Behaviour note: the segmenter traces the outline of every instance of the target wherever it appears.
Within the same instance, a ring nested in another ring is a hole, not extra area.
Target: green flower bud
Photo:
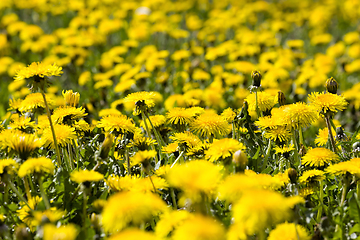
[[[245,169],[248,163],[248,159],[246,153],[241,150],[237,150],[233,155],[233,157],[232,161],[234,164],[237,170],[238,171],[243,172]]]
[[[255,87],[260,87],[261,83],[262,76],[260,72],[256,70],[254,71],[252,71],[251,76],[253,80],[253,84],[251,84]]]
[[[338,86],[339,86],[336,80],[332,77],[326,80],[326,88],[329,93],[336,94],[337,92]]]
[[[295,183],[297,182],[298,173],[297,172],[294,168],[290,168],[288,171],[288,176],[290,180],[290,182],[294,184]]]

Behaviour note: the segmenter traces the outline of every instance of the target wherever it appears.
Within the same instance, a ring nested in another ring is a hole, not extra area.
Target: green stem
[[[86,192],[87,188],[86,190],[85,186],[82,187],[84,187],[83,192],[83,225],[84,229],[86,228],[86,224],[87,212],[87,197]],[[88,231],[84,231],[86,235],[86,233]]]
[[[172,200],[173,205],[173,209],[176,210],[177,210],[177,205],[175,195],[174,189],[172,188],[170,188],[170,192]]]
[[[233,139],[237,139],[235,133],[235,125],[233,120],[232,125],[232,137]]]
[[[23,180],[25,188],[26,194],[28,199],[31,199],[31,196],[29,184],[27,178],[25,177],[27,176],[23,177]]]
[[[300,161],[298,153],[299,152],[299,148],[296,138],[295,133],[295,129],[292,129],[292,135],[295,148],[294,154],[294,158],[295,160],[298,164],[299,167],[300,165]]]
[[[261,117],[260,112],[260,110],[258,106],[258,94],[256,89],[255,94],[255,100],[256,108],[257,118]]]
[[[41,88],[41,94],[42,94],[45,106],[46,107],[47,115],[51,129],[54,142],[56,154],[57,156],[57,161],[60,168],[61,165],[61,157],[57,141],[55,132],[51,118],[50,110],[47,103],[45,94],[43,90]]]
[[[142,119],[143,119],[147,134],[149,138],[153,138],[151,136],[151,134],[149,130],[148,126],[146,122],[146,118],[144,113],[145,112],[141,111]],[[156,153],[156,158],[157,162],[162,161],[160,160],[162,159],[158,159],[158,155]],[[154,146],[152,145],[151,144],[151,149],[154,150]],[[161,154],[160,157],[161,158]]]
[[[166,145],[161,136],[158,132],[157,130],[152,123],[152,121],[151,121],[149,116],[148,113],[145,113],[145,115],[147,118],[148,119],[153,131],[154,131],[155,135],[156,138],[159,143],[160,148],[160,150],[162,146],[166,146]]]
[[[343,184],[343,189],[341,198],[340,207],[343,207],[344,205],[347,193],[348,185],[347,180],[345,180]],[[346,177],[345,175],[344,178]]]
[[[33,210],[29,205],[27,201],[17,189],[14,185],[9,179],[7,176],[5,179],[5,181],[7,184],[18,197],[20,200],[24,202],[31,211],[33,211]]]
[[[323,190],[324,186],[324,182],[322,179],[320,182],[319,180],[320,185],[320,189],[318,190],[320,190],[319,203],[319,207],[317,215],[317,221],[319,224],[322,216],[323,206],[324,191]]]
[[[129,153],[127,148],[125,148],[125,156],[127,167],[127,175],[131,175],[131,168],[130,164]]]
[[[75,169],[74,168],[73,161],[72,151],[71,146],[72,145],[68,144],[68,149],[69,163],[71,170]]]
[[[330,122],[329,117],[328,115],[325,115],[325,119],[328,130],[328,133],[331,144],[334,152],[337,153],[337,151],[335,141],[332,133],[331,126]]]
[[[298,128],[299,134],[299,136],[300,146],[304,145],[304,142],[302,128],[300,127]]]
[[[41,195],[43,199],[46,209],[50,209],[51,207],[47,196],[44,190],[43,185],[42,177],[40,176],[38,176],[38,181]]]
[[[157,192],[156,189],[156,188],[153,182],[150,174],[148,173],[149,174],[149,178],[153,187],[154,191],[155,194]]]
[[[271,139],[269,139],[269,142],[265,158],[262,166],[261,171],[262,172],[264,171],[267,165],[268,159],[270,155],[271,149]]]

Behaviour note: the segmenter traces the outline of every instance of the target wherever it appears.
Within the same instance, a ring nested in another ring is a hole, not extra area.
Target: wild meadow
[[[0,239],[82,240],[87,239],[131,240],[137,239],[176,240],[285,240],[360,239],[360,82],[360,0],[281,1],[204,0],[0,0]]]

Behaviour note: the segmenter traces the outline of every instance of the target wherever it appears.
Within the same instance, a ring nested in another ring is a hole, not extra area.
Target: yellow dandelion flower
[[[63,72],[62,73],[62,68],[56,65],[57,64],[49,65],[44,63],[34,62],[27,67],[23,68],[19,70],[14,78],[15,81],[20,81],[34,77],[30,84],[31,87],[45,87],[42,82],[43,78],[45,77],[56,76],[60,76]]]
[[[328,149],[324,148],[315,148],[308,150],[308,152],[303,156],[302,160],[302,164],[311,166],[320,167],[321,167],[328,164],[329,163],[333,162],[338,161],[339,157],[335,153]]]
[[[72,144],[72,140],[74,140],[77,138],[75,130],[75,128],[66,125],[56,124],[53,126],[54,128],[57,141],[57,144],[63,147],[67,145],[68,144]],[[47,146],[51,145],[52,148],[55,148],[52,132],[50,128],[51,127],[49,127],[44,130],[42,137],[45,146]]]
[[[259,117],[257,121],[255,121],[255,125],[262,129],[263,130],[272,129],[276,128],[285,124],[284,119],[282,118],[277,117],[275,113],[274,115],[272,111],[272,116],[269,116]],[[274,108],[273,110],[275,110]]]
[[[135,153],[135,155],[130,158],[130,162],[132,166],[142,163],[145,167],[147,166],[147,162],[155,157],[157,153],[155,150],[142,150],[144,151],[139,151]]]
[[[175,108],[170,109],[166,114],[166,118],[168,122],[174,125],[178,125],[176,124],[183,125],[188,124],[192,122],[193,121],[195,116],[193,112],[186,108],[175,107]]]
[[[169,138],[179,145],[185,147],[186,149],[197,146],[198,145],[202,143],[198,136],[195,135],[190,132],[183,132],[179,133],[175,133],[174,136],[170,136]]]
[[[325,172],[324,172],[320,170],[309,170],[304,172],[303,173],[301,177],[299,177],[300,184],[301,183],[303,184],[312,183],[316,181],[321,181],[325,179]]]
[[[37,225],[40,225],[43,220],[44,222],[44,217],[52,223],[54,223],[60,219],[66,216],[66,212],[55,208],[55,207],[52,208],[42,211],[34,211],[33,213],[34,219],[37,223]]]
[[[109,237],[108,240],[136,240],[140,239],[153,240],[158,240],[158,239],[154,234],[150,232],[146,232],[142,230],[133,228],[129,228]]]
[[[65,104],[71,106],[75,107],[79,102],[80,98],[80,94],[78,92],[74,92],[71,90],[64,91],[66,90],[62,91],[62,94],[65,100]]]
[[[225,120],[220,116],[215,113],[209,112],[207,112],[202,114],[193,121],[190,124],[190,129],[196,133],[206,137],[214,136],[219,135],[224,136],[228,134],[231,129],[231,128],[227,121]]]
[[[139,136],[137,137],[133,137],[135,138],[131,140],[129,146],[132,147],[136,147],[141,151],[149,149],[152,145],[156,145],[157,144],[155,140],[151,138]]]
[[[50,224],[45,224],[43,230],[43,239],[46,240],[75,240],[79,232],[79,231],[76,226],[77,225],[71,224],[63,225],[59,227],[54,226],[56,225]]]
[[[354,176],[360,177],[360,158],[354,158],[349,161],[342,162],[332,165],[331,165],[325,170],[326,172],[336,176],[340,175],[344,175],[348,173],[351,174],[356,175]]]
[[[169,184],[174,187],[179,188],[183,191],[186,197],[196,201],[200,198],[202,193],[209,195],[213,194],[222,176],[220,171],[220,167],[211,163],[207,161],[201,160],[196,161],[192,161],[182,165],[177,165],[172,168],[168,173],[166,177]]]
[[[327,143],[329,139],[328,128],[322,128],[324,129],[319,129],[319,133],[316,138],[315,141],[316,145],[319,146],[325,146]],[[332,133],[334,137],[336,134],[336,133],[333,129],[332,127]]]
[[[220,186],[219,184],[218,193],[220,199],[226,200],[230,202],[234,202],[238,200],[245,193],[250,190],[257,189],[278,189],[283,186],[283,182],[279,178],[266,174],[258,174],[252,171],[246,171],[247,175],[243,174],[236,174],[228,176]]]
[[[78,183],[93,182],[101,181],[104,177],[104,175],[100,173],[93,170],[81,170],[77,171],[73,171],[70,175],[70,180],[71,180]]]
[[[166,146],[163,146],[162,148],[162,152],[165,153],[170,154],[178,151],[179,150],[179,146],[178,143],[171,143]]]
[[[57,124],[62,124],[73,125],[71,124],[75,122],[73,121],[79,120],[84,117],[87,116],[87,113],[85,113],[85,109],[81,107],[79,108],[74,107],[70,106],[66,106],[64,107],[60,107],[55,109],[52,116],[53,121]]]
[[[157,128],[165,124],[166,121],[166,117],[162,115],[152,115],[154,116],[149,116],[151,123],[153,124],[151,125],[148,118],[147,120],[146,118],[146,123],[150,131],[152,128],[152,125],[153,125],[156,129]],[[144,121],[141,121],[140,124],[141,127],[145,129],[146,129]]]
[[[284,142],[291,138],[291,133],[289,129],[287,127],[283,126],[278,126],[278,127],[270,129],[267,129],[264,134],[264,137],[268,139],[270,139],[274,141],[277,141]]]
[[[155,106],[155,104],[156,94],[153,92],[148,92],[142,91],[144,92],[137,92],[129,94],[124,100],[124,102],[130,102],[134,104],[134,110],[133,114],[135,115],[139,115],[142,111],[146,110]]]
[[[28,112],[32,110],[45,109],[45,105],[42,94],[40,93],[32,93],[28,95],[27,95],[23,101],[22,101],[20,106],[19,109],[22,112]],[[46,94],[46,99],[50,109],[51,108],[54,104],[50,95]]]
[[[167,189],[168,185],[166,181],[165,180],[161,178],[156,176],[152,176],[150,181],[150,177],[142,178],[135,176],[113,176],[113,175],[108,177],[106,181],[106,183],[110,188],[111,189],[115,191],[134,191],[149,192],[154,191],[154,188],[152,184],[154,184],[155,188],[158,189]]]
[[[226,121],[230,123],[233,122],[235,117],[236,117],[236,113],[230,108],[228,108],[224,110],[221,114],[221,115]]]
[[[19,177],[23,177],[30,174],[43,174],[47,173],[52,174],[54,171],[55,167],[51,160],[45,157],[40,157],[38,158],[32,158],[28,159],[22,164],[21,165],[19,169],[18,174]]]
[[[270,226],[281,222],[290,218],[292,213],[291,209],[298,203],[302,203],[305,201],[300,197],[296,196],[287,198],[280,194],[280,193],[267,190],[249,190],[244,193],[238,202],[234,204],[233,208],[234,224],[244,224],[244,229],[247,235],[251,235],[258,232],[262,231],[266,228]]]
[[[274,149],[276,153],[279,153],[284,154],[289,153],[294,150],[295,150],[294,145],[292,144],[288,146],[286,145],[284,145],[280,147],[281,146],[276,146]]]
[[[6,173],[7,174],[12,174],[17,172],[18,166],[18,165],[15,160],[11,159],[0,159],[0,176]]]
[[[107,132],[113,132],[115,131],[120,134],[125,134],[123,133],[129,132],[134,133],[136,128],[134,122],[126,116],[125,115],[121,115],[115,116],[116,115],[112,115],[104,117],[103,117],[97,125],[99,128],[103,128]]]
[[[10,121],[9,127],[12,129],[17,129],[24,132],[32,132],[32,131],[35,127],[35,122],[30,120],[32,119],[29,117],[21,116],[17,115],[13,115],[11,118],[11,123]]]
[[[293,223],[284,223],[277,225],[276,228],[271,231],[269,235],[268,240],[276,240],[280,239],[293,240],[311,240],[312,238],[304,227],[300,225]]]
[[[312,187],[306,187],[299,190],[299,196],[304,197],[305,199],[305,197],[314,193],[314,188]]]
[[[328,111],[336,113],[337,111],[341,111],[345,109],[346,109],[347,104],[348,104],[344,97],[336,94],[328,93],[322,93],[314,92],[310,94],[309,93],[308,98],[309,100],[311,105],[315,106],[318,110],[324,113]]]
[[[109,232],[114,233],[119,231],[131,224],[138,226],[143,223],[146,223],[151,217],[167,211],[167,206],[165,202],[163,202],[161,198],[154,194],[150,193],[145,193],[134,191],[128,191],[124,192],[120,192],[113,195],[108,199],[107,203],[104,208],[102,214],[102,221],[105,232]]]
[[[308,126],[309,125],[318,119],[319,116],[315,107],[302,102],[298,102],[290,105],[286,105],[283,109],[284,113],[285,113],[286,119],[287,124],[295,128],[304,127]]]
[[[35,151],[35,149],[40,148],[42,145],[42,141],[33,134],[29,134],[18,131],[14,131],[10,130],[11,131],[5,131],[0,134],[0,142],[4,148],[7,147],[10,151],[14,151],[22,160],[26,160],[31,154],[31,153]]]
[[[31,210],[35,210],[37,206],[42,200],[42,198],[36,196],[29,199],[27,199],[28,203],[28,205],[23,202],[20,202],[21,207],[18,211],[17,209],[17,214],[21,221],[25,223],[30,229],[31,231],[35,231],[34,230],[37,225],[37,221],[34,217],[32,213],[33,211]]]
[[[273,96],[266,92],[259,92],[257,93],[258,97],[258,106],[260,110],[261,111],[263,112],[267,110],[270,110],[276,103]],[[255,93],[252,93],[246,97],[245,100],[249,105],[249,111],[256,111],[256,98]]]
[[[225,138],[220,140],[214,141],[206,152],[205,151],[206,158],[213,162],[218,160],[220,159],[224,160],[227,158],[232,156],[235,151],[240,150],[245,150],[245,146],[243,144],[236,140],[231,138]]]
[[[218,222],[214,219],[210,217],[200,215],[196,215],[185,221],[173,231],[172,238],[174,240],[181,240],[185,239],[194,240],[225,240],[226,238],[225,229],[223,225]]]
[[[173,211],[165,213],[160,217],[160,221],[157,222],[157,224],[155,228],[155,233],[159,238],[164,239],[171,233],[179,226],[183,224],[186,221],[193,217],[194,217],[194,215],[187,211],[183,210],[179,210],[177,211]]]

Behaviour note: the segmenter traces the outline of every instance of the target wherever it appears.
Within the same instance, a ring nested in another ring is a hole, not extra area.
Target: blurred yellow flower
[[[77,171],[74,171],[70,173],[70,180],[71,180],[78,183],[93,182],[101,181],[104,177],[104,175],[100,173],[93,170],[81,170]]]
[[[275,229],[272,230],[269,235],[268,240],[277,240],[281,239],[292,240],[311,240],[312,238],[304,227],[300,225],[293,223],[289,223],[285,222],[287,223],[278,224]]]
[[[25,177],[26,175],[33,174],[52,174],[54,171],[55,167],[51,160],[51,159],[44,157],[40,157],[36,158],[32,158],[28,159],[22,164],[21,165],[18,172],[19,177]]]

